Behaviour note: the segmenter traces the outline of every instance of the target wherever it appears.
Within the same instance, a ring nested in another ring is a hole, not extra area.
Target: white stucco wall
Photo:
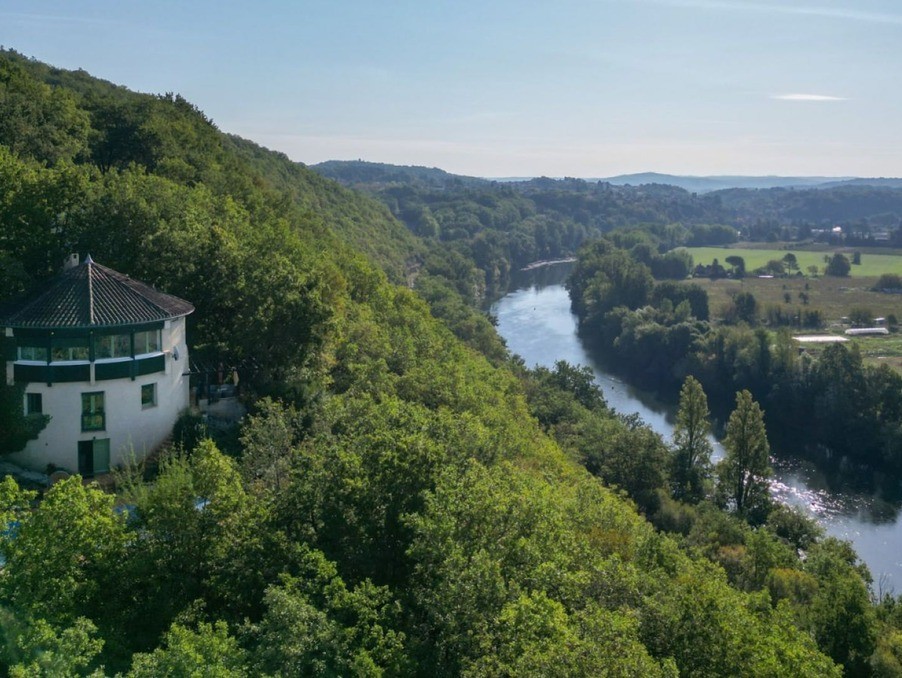
[[[188,350],[185,339],[185,318],[178,318],[165,324],[161,337],[166,371],[136,377],[134,381],[129,378],[89,382],[57,383],[49,386],[45,383],[30,383],[26,385],[26,393],[41,393],[43,402],[43,412],[52,418],[37,439],[29,442],[23,451],[10,456],[10,461],[37,470],[44,470],[49,463],[72,472],[78,472],[78,441],[109,438],[111,468],[128,462],[130,458],[142,459],[168,437],[177,418],[189,406]],[[105,431],[81,432],[82,393],[104,392]],[[141,386],[156,383],[156,406],[141,407]]]

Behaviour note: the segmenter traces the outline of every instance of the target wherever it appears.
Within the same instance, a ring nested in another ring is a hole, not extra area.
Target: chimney
[[[65,271],[75,267],[79,265],[79,253],[72,253],[65,258],[63,265],[63,271]]]

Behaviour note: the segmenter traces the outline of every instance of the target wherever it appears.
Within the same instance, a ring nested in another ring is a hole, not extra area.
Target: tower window
[[[26,393],[26,415],[39,414],[43,414],[42,394],[38,393]]]
[[[105,430],[105,421],[104,392],[82,393],[82,431],[88,431]]]
[[[156,383],[141,385],[141,402],[142,408],[147,408],[156,406],[157,402],[156,391]]]

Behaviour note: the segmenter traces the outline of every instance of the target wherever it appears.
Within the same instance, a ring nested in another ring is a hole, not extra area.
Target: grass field
[[[821,330],[793,330],[794,333],[828,333],[841,334],[849,326],[841,324],[840,319],[849,315],[853,307],[868,309],[874,317],[894,315],[902,321],[902,295],[877,293],[870,289],[877,280],[872,277],[840,278],[827,277],[811,278],[790,277],[766,279],[747,277],[741,280],[696,278],[692,281],[707,290],[712,317],[719,320],[735,294],[741,292],[750,292],[756,297],[762,317],[767,306],[778,305],[790,313],[800,309],[820,309],[825,316],[825,328]],[[853,337],[850,342],[858,345],[865,360],[873,364],[885,363],[902,372],[902,334],[894,333],[887,336]],[[800,292],[808,295],[808,305],[801,303]],[[823,349],[811,345],[806,350],[816,353]],[[785,294],[789,294],[790,302],[785,301]]]
[[[710,264],[715,257],[726,269],[730,268],[725,262],[726,257],[735,255],[742,257],[745,261],[746,270],[750,271],[766,265],[769,260],[780,260],[789,252],[795,254],[801,271],[806,274],[809,266],[817,266],[822,275],[825,267],[824,256],[832,256],[833,252],[840,251],[851,260],[853,251],[841,248],[832,248],[821,251],[808,251],[801,249],[761,249],[749,247],[703,247],[685,248],[692,256],[695,264]],[[885,273],[896,273],[902,275],[902,256],[895,254],[880,254],[864,251],[861,255],[861,264],[851,266],[850,276],[855,278],[864,277],[876,278]]]
[[[764,279],[753,277],[747,277],[739,280],[696,278],[691,281],[708,290],[711,313],[716,318],[722,317],[723,311],[731,302],[733,296],[740,292],[752,292],[762,310],[769,304],[779,305],[788,310],[811,308],[822,310],[827,324],[838,323],[842,317],[848,316],[853,308],[859,307],[869,309],[874,317],[894,315],[902,321],[902,295],[878,293],[870,290],[877,278],[837,278],[829,277],[809,278],[795,277]],[[808,295],[808,305],[803,304],[799,294]],[[790,298],[789,304],[784,300],[787,293]]]

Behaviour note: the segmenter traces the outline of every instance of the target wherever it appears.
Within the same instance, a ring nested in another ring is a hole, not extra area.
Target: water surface
[[[553,366],[556,361],[563,360],[575,365],[587,365],[592,369],[608,404],[622,414],[636,413],[668,441],[672,435],[675,407],[658,400],[652,395],[629,386],[599,366],[577,336],[577,319],[570,309],[570,301],[563,283],[570,266],[555,266],[534,270],[520,282],[522,286],[495,303],[491,310],[498,320],[498,330],[512,352],[522,357],[527,366]],[[867,563],[873,575],[875,592],[887,592],[897,584],[902,588],[902,526],[898,520],[901,502],[884,500],[875,495],[831,488],[828,478],[809,463],[799,460],[773,459],[775,472],[771,492],[781,501],[802,508],[817,519],[830,535],[851,541],[862,560]],[[715,459],[723,455],[723,447],[715,441]]]

